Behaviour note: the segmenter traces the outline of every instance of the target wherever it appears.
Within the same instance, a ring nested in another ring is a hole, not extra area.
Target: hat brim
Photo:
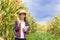
[[[19,15],[23,14],[26,15],[26,13],[20,13]]]

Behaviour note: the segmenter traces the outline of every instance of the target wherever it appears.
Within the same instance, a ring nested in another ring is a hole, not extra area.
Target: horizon
[[[28,9],[28,10],[36,21],[41,24],[44,25],[51,20],[58,14],[60,14],[60,0],[22,0],[22,2],[26,2],[26,6]]]

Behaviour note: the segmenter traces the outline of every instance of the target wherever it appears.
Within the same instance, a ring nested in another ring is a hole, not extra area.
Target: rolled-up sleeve
[[[17,33],[19,30],[18,26],[17,21],[15,21],[15,25],[14,28]]]

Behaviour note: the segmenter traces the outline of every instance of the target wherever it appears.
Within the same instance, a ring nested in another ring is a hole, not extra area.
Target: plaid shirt
[[[15,21],[15,25],[14,29],[15,29],[16,38],[20,38],[21,33],[21,29],[20,25],[17,24],[17,21]],[[24,32],[24,37],[25,39],[28,33],[29,33],[30,27],[27,29],[28,30]],[[29,26],[29,24],[26,24],[26,21],[25,24],[27,26]]]

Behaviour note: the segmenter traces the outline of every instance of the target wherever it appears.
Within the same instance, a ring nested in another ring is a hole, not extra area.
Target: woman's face
[[[24,20],[25,16],[26,15],[22,14],[20,15],[20,19]]]

